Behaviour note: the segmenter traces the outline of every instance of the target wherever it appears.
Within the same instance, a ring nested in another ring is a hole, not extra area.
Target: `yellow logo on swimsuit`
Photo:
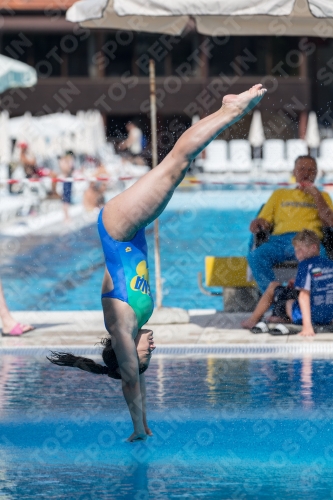
[[[132,250],[131,247],[126,247],[125,252],[130,252]]]
[[[141,293],[149,295],[151,294],[150,290],[149,281],[149,270],[148,270],[146,261],[143,260],[137,265],[136,270],[137,275],[133,277],[130,283],[130,286],[132,290],[137,291],[141,291]]]

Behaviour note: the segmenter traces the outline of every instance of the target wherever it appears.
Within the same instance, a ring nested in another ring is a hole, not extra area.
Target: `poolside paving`
[[[163,315],[154,315],[148,325],[154,332],[155,341],[156,345],[187,345],[191,344],[224,345],[252,345],[315,342],[333,342],[333,333],[325,333],[319,334],[312,338],[303,338],[298,335],[282,336],[273,336],[269,334],[260,334],[256,335],[240,327],[240,323],[248,315],[244,313],[227,313],[219,312],[208,314],[189,314],[185,311],[175,309],[163,310]],[[0,347],[22,347],[26,346],[45,347],[73,345],[82,346],[92,346],[105,336],[106,332],[103,321],[102,311],[20,311],[12,313],[19,321],[33,324],[37,329],[21,337],[1,337],[0,342]]]

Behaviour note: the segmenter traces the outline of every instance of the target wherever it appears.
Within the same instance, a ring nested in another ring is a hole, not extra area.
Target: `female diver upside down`
[[[154,345],[152,331],[141,329],[153,312],[153,302],[149,287],[147,252],[144,228],[160,215],[170,200],[178,184],[182,181],[191,162],[214,138],[249,112],[261,99],[266,91],[261,84],[257,84],[247,91],[238,95],[228,95],[223,98],[221,109],[201,120],[183,133],[172,150],[157,167],[149,172],[129,188],[109,201],[99,215],[98,228],[105,256],[106,267],[102,288],[102,302],[105,324],[110,337],[102,341],[104,348],[102,356],[106,366],[100,365],[89,359],[74,356],[70,354],[53,352],[50,361],[61,366],[74,366],[93,373],[106,374],[111,377],[121,379],[123,393],[132,419],[134,430],[128,441],[144,440],[148,435],[152,435],[147,423],[146,414],[146,393],[144,372],[148,367]]]

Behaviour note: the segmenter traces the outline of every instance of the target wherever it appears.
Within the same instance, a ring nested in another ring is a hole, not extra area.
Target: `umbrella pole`
[[[156,111],[156,91],[155,68],[155,61],[150,58],[149,65],[150,95],[150,111],[151,121],[152,163],[154,169],[157,165],[157,134]],[[159,222],[157,218],[154,222],[154,237],[155,245],[154,249],[155,261],[155,271],[156,293],[156,302],[157,308],[162,308],[162,293],[161,270],[159,235]]]

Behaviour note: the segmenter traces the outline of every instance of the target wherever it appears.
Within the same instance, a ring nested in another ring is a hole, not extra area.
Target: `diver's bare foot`
[[[148,426],[145,426],[145,431],[148,436],[153,436],[153,434],[151,430]]]
[[[131,436],[127,439],[128,442],[143,441],[145,441],[147,438],[147,434],[145,433],[141,433],[133,432]]]
[[[262,84],[256,84],[247,91],[237,95],[232,94],[224,96],[222,103],[222,110],[227,108],[232,111],[235,112],[238,117],[240,117],[246,114],[258,104],[267,91],[268,89],[262,88]]]
[[[251,320],[250,318],[242,322],[241,323],[242,328],[246,329],[250,329],[254,327],[257,323],[258,322]]]

